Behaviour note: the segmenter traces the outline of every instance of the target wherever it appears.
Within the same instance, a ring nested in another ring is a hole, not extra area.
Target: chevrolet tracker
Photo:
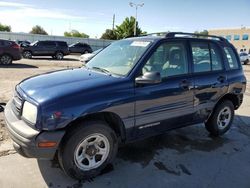
[[[22,155],[27,157],[52,159],[56,157],[64,171],[70,176],[77,179],[85,179],[97,176],[115,158],[119,145],[162,133],[171,130],[194,124],[203,123],[210,134],[214,136],[221,136],[230,129],[234,116],[234,112],[241,105],[246,86],[246,81],[239,58],[235,49],[226,39],[217,36],[201,35],[187,33],[172,32],[163,34],[130,38],[114,42],[99,53],[82,68],[58,71],[44,74],[25,79],[16,86],[14,96],[7,104],[4,112],[7,127],[15,148]]]

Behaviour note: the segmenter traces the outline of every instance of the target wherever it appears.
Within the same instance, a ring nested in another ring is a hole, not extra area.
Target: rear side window
[[[68,47],[67,43],[65,42],[57,42],[58,46]]]
[[[194,72],[206,72],[211,71],[222,70],[222,62],[220,52],[217,46],[213,44],[204,43],[198,42],[192,42],[191,44],[193,60],[194,70]]]
[[[233,50],[231,49],[233,48],[228,47],[224,47],[224,52],[225,50],[226,55],[229,65],[230,69],[238,69],[239,67],[239,65],[235,54]]]

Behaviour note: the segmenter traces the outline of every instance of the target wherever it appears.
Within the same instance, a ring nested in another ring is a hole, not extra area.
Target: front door
[[[156,71],[160,73],[162,78],[162,82],[158,84],[148,85],[137,85],[135,91],[136,98],[135,113],[135,122],[137,133],[141,135],[149,135],[158,134],[164,131],[182,126],[192,121],[192,116],[194,112],[193,107],[193,80],[189,72],[190,68],[188,64],[188,59],[186,46],[187,46],[185,41],[168,41],[160,44],[151,56],[147,61],[142,70],[141,73]]]

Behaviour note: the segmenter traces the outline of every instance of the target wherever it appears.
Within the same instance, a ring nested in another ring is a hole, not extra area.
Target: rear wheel
[[[226,101],[222,101],[215,109],[212,115],[209,119],[205,124],[206,128],[210,133],[210,134],[214,136],[218,136],[222,135],[227,132],[230,128],[234,117],[234,107],[232,102],[228,100],[224,100]]]
[[[32,53],[29,51],[24,51],[23,54],[22,54],[24,58],[31,59],[32,57]]]
[[[80,125],[66,136],[61,146],[58,157],[61,166],[66,173],[73,178],[78,179],[87,179],[92,178],[96,176],[105,168],[107,164],[111,163],[115,156],[116,155],[118,146],[117,139],[115,132],[104,122],[96,121],[89,121],[81,125]]]
[[[62,60],[64,56],[65,55],[61,52],[56,52],[55,57],[57,60]]]
[[[6,54],[5,54],[1,56],[0,59],[0,63],[5,65],[9,65],[12,64],[12,57],[10,55]]]

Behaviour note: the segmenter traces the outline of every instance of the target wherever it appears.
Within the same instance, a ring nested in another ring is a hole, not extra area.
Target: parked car
[[[21,54],[19,45],[18,45],[13,41],[8,40],[4,40],[0,39],[0,64],[12,64],[12,61],[20,60],[21,58]]]
[[[240,61],[245,64],[245,65],[249,63],[249,59],[250,59],[248,54],[245,52],[243,52],[239,54],[240,58]]]
[[[21,48],[23,57],[29,59],[33,57],[31,56],[52,56],[52,58],[60,60],[64,58],[64,56],[69,55],[69,49],[67,43],[63,41],[36,41],[28,46],[24,46]]]
[[[76,42],[78,43],[71,44],[69,47],[70,53],[78,53],[83,54],[90,53],[94,52],[93,51],[89,44],[84,43]]]
[[[91,53],[87,53],[80,56],[79,60],[84,63],[87,63],[89,61],[97,54],[101,51],[103,50],[103,48],[99,48],[101,49],[96,50]]]
[[[14,148],[22,155],[26,157],[45,158],[51,159],[58,157],[62,169],[70,176],[77,179],[85,179],[95,177],[115,158],[119,145],[162,133],[174,129],[198,123],[205,123],[205,127],[212,136],[221,136],[230,129],[234,116],[234,111],[240,107],[246,87],[246,79],[236,49],[225,38],[213,36],[199,37],[204,35],[185,33],[167,33],[166,36],[153,37],[149,36],[126,39],[114,42],[97,55],[82,68],[63,70],[33,77],[26,79],[16,86],[14,96],[8,103],[4,111],[7,128],[14,143]]]

